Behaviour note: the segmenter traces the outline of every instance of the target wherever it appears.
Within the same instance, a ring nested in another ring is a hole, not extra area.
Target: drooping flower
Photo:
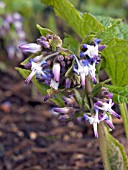
[[[92,116],[91,117],[84,113],[84,119],[88,122],[93,125],[94,134],[96,138],[98,138],[97,125],[98,123],[99,125],[100,121],[98,117],[98,109],[95,109],[95,114],[96,115]]]
[[[114,116],[119,119],[120,119],[120,115],[119,115],[111,108],[114,104],[112,101],[112,99],[110,99],[103,102],[104,101],[98,101],[94,104],[94,108],[97,109],[104,111],[102,112],[104,113],[108,112],[110,114]]]
[[[45,60],[40,61],[42,62],[36,63],[34,62],[32,58],[30,61],[31,65],[31,69],[32,71],[25,81],[26,84],[28,84],[34,75],[38,74],[44,76],[42,77],[47,78],[47,76],[43,70],[42,69],[42,65],[47,63],[46,62]]]
[[[88,65],[84,63],[84,65],[82,60],[78,60],[78,59],[74,54],[75,61],[76,59],[77,67],[77,68],[74,66],[73,70],[79,75],[81,79],[81,83],[84,88],[85,84],[85,80],[87,75],[88,75],[88,70],[89,72],[88,67]]]

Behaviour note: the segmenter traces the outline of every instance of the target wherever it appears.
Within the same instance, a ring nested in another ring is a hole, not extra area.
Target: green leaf
[[[88,13],[84,13],[82,17],[82,19],[81,28],[80,28],[82,31],[84,36],[88,34],[95,33],[97,33],[105,30],[105,27],[92,15]]]
[[[124,39],[128,40],[128,25],[125,23],[123,22],[118,25],[120,26],[116,26],[117,34],[118,38],[123,39]]]
[[[41,26],[37,24],[37,27],[40,32],[40,33],[42,36],[46,36],[48,34],[52,35],[53,34],[54,34],[52,31],[46,28],[42,28]]]
[[[113,137],[108,133],[107,134],[107,141],[108,157],[110,162],[111,170],[127,170],[128,168],[128,159],[126,154],[124,150],[124,147]]]
[[[80,14],[68,0],[42,0],[42,3],[44,3],[48,5],[53,6],[55,11],[56,15],[65,20],[66,23],[73,28],[76,33],[81,37],[83,38],[86,35],[90,33],[103,31],[105,29],[104,27],[95,17],[88,13],[86,13],[81,16]]]
[[[122,20],[118,19],[114,19],[110,17],[99,16],[95,17],[106,27],[111,26],[114,24],[115,24],[114,30],[115,28],[115,32],[112,32],[115,34],[116,32],[116,37],[121,38],[119,39],[124,39],[128,40],[128,26],[123,20],[120,24],[119,22]]]
[[[104,85],[104,87],[108,88],[109,92],[112,93],[113,93],[113,101],[117,103],[128,103],[128,87],[119,87],[111,85]]]
[[[112,19],[108,17],[103,17],[106,22],[104,22],[104,23],[106,27],[105,31],[102,32],[97,35],[97,37],[101,39],[102,41],[102,43],[108,44],[108,42],[112,40],[114,38],[118,37],[118,35],[117,26],[120,24],[121,20],[119,19]]]
[[[71,35],[67,34],[65,34],[65,37],[63,41],[63,47],[68,49],[72,51],[73,53],[78,54],[79,48],[80,45],[78,41],[74,39]]]
[[[110,28],[106,28],[106,30],[98,34],[97,37],[101,39],[102,41],[102,43],[108,44],[112,39],[117,37],[117,32],[115,27],[108,27]]]
[[[32,79],[32,81],[36,87],[39,92],[43,95],[47,95],[47,90],[50,88],[48,86],[37,81],[39,80],[36,80],[35,75]],[[57,105],[61,107],[64,106],[64,103],[62,99],[62,94],[60,93],[61,94],[56,94],[56,96],[52,98],[49,99]],[[24,69],[23,69],[16,67],[16,70],[21,74],[24,79],[26,79],[29,75],[31,71]]]
[[[82,97],[78,90],[74,89],[75,98],[79,106],[82,107],[83,101]]]
[[[128,41],[119,39],[114,39],[110,41],[107,46],[103,51],[102,54],[106,61],[106,65],[105,69],[108,74],[112,80],[113,85],[120,86],[124,86],[128,84]]]

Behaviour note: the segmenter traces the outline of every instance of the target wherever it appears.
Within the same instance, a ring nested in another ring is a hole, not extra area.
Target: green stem
[[[105,127],[103,122],[100,122],[99,126],[98,124],[98,137],[99,145],[101,153],[101,155],[104,167],[104,170],[110,170],[110,166],[108,157],[107,148],[107,142],[105,132]]]
[[[122,117],[124,123],[124,127],[127,139],[128,139],[128,114],[127,107],[125,103],[120,103],[122,104],[119,104]]]
[[[106,138],[105,131],[104,123],[103,122],[100,122],[99,126],[98,124],[98,134],[99,138],[98,136],[99,145],[101,153],[102,160],[103,162],[104,170],[110,170],[110,166],[107,152],[107,142]],[[86,88],[87,94],[90,94],[92,89],[91,86],[90,81],[87,77],[86,79]],[[90,101],[91,107],[94,107],[94,105],[91,97],[90,96]]]

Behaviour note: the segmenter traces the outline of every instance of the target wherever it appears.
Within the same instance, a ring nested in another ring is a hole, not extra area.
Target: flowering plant
[[[123,110],[126,109],[126,104],[128,100],[128,90],[127,86],[128,82],[127,66],[128,60],[126,57],[128,54],[127,48],[128,44],[127,38],[125,38],[125,32],[123,38],[119,38],[121,34],[123,34],[119,28],[121,20],[117,19],[108,20],[106,17],[107,26],[103,24],[101,16],[99,20],[90,14],[86,13],[81,15],[67,0],[61,0],[63,1],[41,0],[45,3],[54,7],[56,14],[65,20],[81,38],[81,43],[69,35],[66,35],[64,41],[49,29],[43,28],[38,25],[37,26],[41,34],[41,37],[37,39],[37,43],[23,44],[18,47],[24,53],[32,53],[32,55],[22,63],[26,69],[17,68],[17,69],[25,79],[25,83],[27,84],[31,81],[35,84],[38,90],[45,96],[44,100],[50,100],[58,106],[54,108],[51,111],[58,114],[61,121],[63,121],[76,118],[79,121],[85,121],[93,125],[94,133],[95,137],[99,139],[100,148],[102,155],[105,170],[109,169],[113,169],[113,165],[111,163],[117,155],[121,155],[123,160],[120,165],[116,163],[116,169],[128,168],[128,160],[121,146],[109,133],[109,129],[114,129],[114,126],[112,122],[112,115],[119,119],[120,119],[120,115],[115,112],[112,107],[113,107],[114,103],[119,103],[122,115],[125,122],[128,122],[127,115]],[[104,68],[110,79],[100,82],[99,79],[99,74]],[[128,136],[127,123],[125,123],[126,136]],[[111,156],[111,152],[114,145],[114,156]],[[113,85],[106,84],[111,81]],[[125,73],[121,73],[123,69]],[[110,127],[106,128],[106,124]],[[118,153],[116,152],[118,147]]]

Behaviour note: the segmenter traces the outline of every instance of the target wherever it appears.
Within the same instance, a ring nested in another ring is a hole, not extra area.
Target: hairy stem
[[[122,117],[124,123],[124,127],[127,139],[128,139],[128,112],[127,107],[125,103],[120,103],[122,104],[119,104]]]
[[[110,170],[109,159],[108,160],[107,147],[107,142],[105,132],[105,127],[103,122],[100,122],[99,126],[98,124],[98,138],[100,150],[101,151],[101,155],[104,167],[104,170]]]

